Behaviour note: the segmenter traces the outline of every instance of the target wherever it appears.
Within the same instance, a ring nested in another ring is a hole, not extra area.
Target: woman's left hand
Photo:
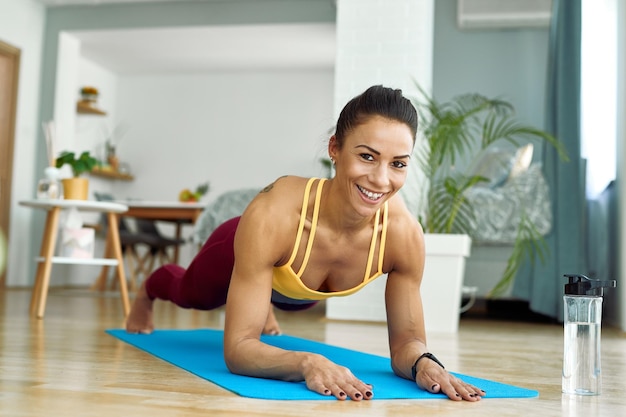
[[[468,384],[451,374],[434,362],[428,361],[420,361],[416,378],[416,382],[419,387],[431,393],[442,393],[448,396],[452,400],[459,401],[463,400],[470,401],[477,401],[487,394],[486,392],[470,384]]]

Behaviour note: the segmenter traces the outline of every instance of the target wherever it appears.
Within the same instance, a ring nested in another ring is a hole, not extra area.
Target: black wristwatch
[[[440,366],[445,369],[444,365],[431,353],[427,352],[417,358],[417,359],[414,363],[411,369],[412,377],[414,381],[416,380],[417,368],[418,363],[421,359],[426,358],[427,358],[435,362]]]

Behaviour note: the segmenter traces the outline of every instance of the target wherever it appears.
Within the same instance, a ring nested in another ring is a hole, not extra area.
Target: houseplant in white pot
[[[444,103],[438,103],[421,90],[422,98],[414,102],[419,114],[420,133],[414,154],[421,169],[423,181],[418,192],[421,208],[418,217],[425,233],[426,260],[421,292],[424,306],[427,331],[453,333],[457,331],[466,258],[470,255],[472,231],[476,225],[473,206],[468,196],[468,191],[479,184],[494,181],[491,172],[484,170],[477,173],[472,171],[470,162],[485,154],[489,149],[506,144],[514,148],[535,141],[546,142],[556,147],[561,155],[566,158],[562,144],[547,132],[516,122],[513,106],[506,101],[488,98],[479,94],[464,94]],[[331,318],[385,321],[384,303],[380,294],[384,293],[385,280],[380,278],[358,293],[345,299],[328,299],[327,314]],[[527,257],[542,256],[545,252],[542,236],[537,231],[532,222],[522,216],[512,254],[507,263],[507,269],[495,290],[504,289],[512,280],[521,264]]]
[[[88,196],[88,189],[89,183],[87,178],[80,176],[84,173],[88,173],[95,167],[99,165],[99,161],[91,155],[89,151],[82,152],[77,158],[75,152],[63,151],[56,160],[55,167],[60,168],[66,164],[71,167],[73,177],[62,179],[64,199],[87,200]]]
[[[422,144],[416,151],[427,182],[424,206],[420,219],[428,239],[458,236],[458,239],[467,239],[474,234],[476,226],[474,206],[468,195],[471,189],[485,183],[493,184],[499,180],[494,177],[504,170],[508,173],[510,160],[495,161],[503,165],[502,169],[490,170],[482,166],[472,166],[472,162],[482,161],[489,151],[499,147],[519,148],[523,145],[539,142],[548,143],[556,148],[563,160],[568,160],[563,145],[549,133],[516,121],[513,104],[503,100],[488,98],[479,94],[464,94],[444,103],[439,103],[422,91],[423,100],[415,102],[420,114],[421,131],[424,137]],[[501,279],[490,292],[495,296],[509,286],[522,263],[527,259],[534,261],[535,256],[544,257],[547,251],[542,235],[522,208],[512,251]],[[425,278],[425,282],[441,280],[441,272],[426,270],[433,277]],[[450,295],[453,308],[458,305],[460,297]],[[458,279],[462,283],[464,270]]]

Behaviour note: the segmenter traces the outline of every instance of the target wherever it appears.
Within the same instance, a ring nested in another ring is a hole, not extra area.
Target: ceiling
[[[78,5],[95,5],[102,4],[125,3],[149,3],[164,2],[175,3],[181,0],[36,0],[39,2],[44,4],[48,6],[55,6]],[[225,0],[185,0],[188,1],[227,1]]]
[[[335,25],[331,23],[317,24],[237,25],[222,26],[83,31],[68,32],[80,40],[82,56],[116,73],[123,74],[184,72],[199,72],[217,70],[258,70],[334,68],[336,42]],[[175,2],[175,0],[37,0],[50,7],[66,5],[94,5],[106,3],[160,2]],[[199,1],[216,1],[212,0],[194,0]]]

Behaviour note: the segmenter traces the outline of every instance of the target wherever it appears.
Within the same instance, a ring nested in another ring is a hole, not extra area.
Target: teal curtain
[[[550,188],[553,214],[553,228],[545,238],[549,252],[544,262],[538,259],[523,266],[516,278],[513,290],[513,297],[527,300],[532,311],[560,320],[564,317],[562,299],[566,273],[587,273],[587,263],[585,251],[586,210],[584,161],[581,157],[580,122],[581,0],[554,0],[550,37],[547,85],[547,113],[546,130],[562,141],[569,155],[570,162],[563,162],[553,147],[545,146],[542,152],[544,172]]]

